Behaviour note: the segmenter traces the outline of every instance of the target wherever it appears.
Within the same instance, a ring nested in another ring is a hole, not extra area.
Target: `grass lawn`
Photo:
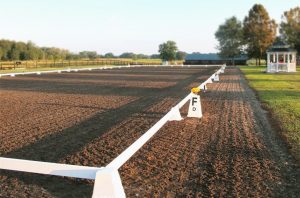
[[[259,98],[271,111],[272,117],[278,122],[281,129],[282,135],[287,141],[290,147],[293,154],[300,160],[300,67],[297,68],[298,73],[283,73],[273,74],[263,73],[262,71],[266,69],[266,67],[242,66],[240,68],[243,72],[249,82],[249,85],[257,91]]]

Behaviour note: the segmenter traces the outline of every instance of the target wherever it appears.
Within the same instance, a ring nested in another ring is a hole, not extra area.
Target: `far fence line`
[[[91,179],[95,180],[93,194],[93,198],[104,197],[126,197],[118,169],[129,159],[153,136],[157,133],[159,129],[165,125],[169,121],[178,120],[182,120],[179,109],[183,107],[186,102],[192,99],[193,93],[191,92],[182,100],[176,105],[155,124],[137,140],[105,167],[91,167],[63,164],[24,160],[0,157],[0,169],[43,174],[47,175],[64,176],[70,177]],[[215,81],[219,81],[219,75],[224,72],[226,65],[222,65],[220,69],[213,74],[205,81],[198,86],[198,88],[206,90],[208,83],[212,83]]]
[[[117,68],[122,68],[141,67],[145,66],[160,67],[193,67],[197,66],[208,67],[212,67],[221,66],[219,65],[133,65],[127,64],[129,65],[115,66],[106,66],[94,67],[88,68],[90,67],[78,68],[69,68],[56,70],[40,71],[23,72],[5,73],[1,74],[0,72],[0,78],[6,76],[14,77],[17,75],[31,75],[35,74],[38,75],[50,73],[54,73],[71,72],[85,71],[100,70],[110,69]]]
[[[113,65],[129,65],[127,64],[134,65],[161,65],[162,61],[159,59],[140,59],[136,60],[130,59],[122,59],[120,58],[110,59],[105,59],[83,60],[49,60],[27,61],[0,61],[0,70],[13,69],[23,69],[44,68],[49,68],[54,67],[52,68],[64,67],[68,67],[89,66]],[[182,61],[172,61],[171,64],[181,64],[184,62]]]

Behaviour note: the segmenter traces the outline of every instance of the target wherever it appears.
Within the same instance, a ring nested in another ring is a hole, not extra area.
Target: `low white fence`
[[[126,66],[105,66],[89,68],[79,68],[71,69],[71,68],[60,70],[56,70],[42,71],[24,72],[8,73],[0,74],[0,77],[5,76],[15,77],[17,75],[30,75],[34,74],[38,75],[52,73],[72,72],[84,71],[101,70],[109,69],[120,68],[118,69],[123,68],[138,67],[147,66],[145,65],[130,65]]]
[[[51,73],[73,72],[83,71],[102,70],[109,69],[113,69],[117,68],[119,69],[123,68],[140,67],[181,67],[192,67],[197,66],[208,67],[212,67],[221,66],[219,65],[126,65],[122,66],[104,66],[88,68],[75,68],[71,69],[71,68],[59,70],[40,71],[24,72],[6,73],[0,74],[0,78],[1,77],[7,76],[14,77],[17,75],[30,75],[34,74],[39,75]]]
[[[93,194],[93,198],[104,197],[125,197],[125,193],[122,184],[118,169],[127,161],[154,135],[155,135],[160,128],[169,121],[182,119],[179,110],[184,104],[192,98],[193,93],[190,93],[176,105],[164,116],[146,132],[137,140],[117,157],[105,167],[92,167],[63,164],[15,159],[0,157],[0,169],[27,172],[49,175],[62,176],[95,180]],[[199,85],[198,88],[205,90],[207,89],[207,84],[215,81],[219,81],[219,75],[224,72],[226,65],[222,65],[220,69],[209,77],[206,81]],[[109,67],[109,69],[114,68],[119,68],[117,67]],[[132,67],[130,66],[122,66],[125,67]]]

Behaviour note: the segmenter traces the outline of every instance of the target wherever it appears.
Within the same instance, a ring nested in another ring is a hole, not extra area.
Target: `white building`
[[[296,72],[296,57],[297,52],[288,45],[285,43],[281,41],[277,41],[273,43],[273,44],[267,51],[267,72]]]

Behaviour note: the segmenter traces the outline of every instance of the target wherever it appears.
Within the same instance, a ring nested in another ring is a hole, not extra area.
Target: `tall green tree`
[[[0,46],[0,60],[1,60],[4,54],[3,50],[2,50]]]
[[[11,49],[13,42],[8,40],[2,40],[4,39],[0,40],[0,48],[2,51],[2,55],[1,60],[5,60],[3,61],[9,60],[9,53]]]
[[[43,59],[43,54],[42,50],[33,43],[34,42],[28,41],[26,45],[27,47],[27,53],[26,51],[25,56],[23,60],[34,60]]]
[[[177,51],[176,56],[176,60],[184,60],[187,54],[186,52],[182,51]]]
[[[21,56],[26,50],[26,45],[24,43],[18,42],[14,42],[16,43],[13,43],[11,48],[9,52],[8,51],[8,56],[10,60],[20,60],[24,58]]]
[[[103,56],[106,58],[115,58],[114,54],[110,52],[108,53],[107,53]]]
[[[119,57],[120,58],[128,58],[132,59],[136,58],[136,55],[134,53],[130,52],[126,52],[122,53]]]
[[[91,59],[96,59],[98,55],[96,51],[83,51],[79,52],[79,54],[80,58]]]
[[[216,39],[220,42],[219,43],[218,47],[220,56],[225,58],[229,58],[232,60],[232,64],[235,65],[234,58],[241,55],[243,48],[243,31],[242,24],[236,17],[232,17],[228,19],[227,19],[224,24],[220,25],[218,29],[215,34]]]
[[[300,7],[296,7],[292,9],[291,9],[288,11],[284,12],[284,14],[282,17],[283,20],[280,25],[280,32],[283,36],[286,41],[298,51],[298,54],[300,54]]]
[[[244,37],[247,47],[247,51],[249,56],[251,57],[259,60],[259,64],[260,66],[260,61],[265,55],[267,48],[272,44],[276,37],[276,34],[277,26],[276,22],[269,17],[268,13],[264,7],[260,4],[255,4],[250,10],[248,16],[246,16],[243,23],[244,27],[243,29],[244,31]]]
[[[144,54],[136,54],[136,57],[134,58],[139,59],[149,59],[149,56]]]
[[[152,54],[151,56],[150,54],[150,59],[159,59],[160,57],[160,55],[158,54]]]
[[[178,49],[176,45],[176,42],[172,41],[168,41],[165,43],[163,43],[159,45],[159,48],[160,58],[165,61],[171,61],[176,59],[176,53]]]

